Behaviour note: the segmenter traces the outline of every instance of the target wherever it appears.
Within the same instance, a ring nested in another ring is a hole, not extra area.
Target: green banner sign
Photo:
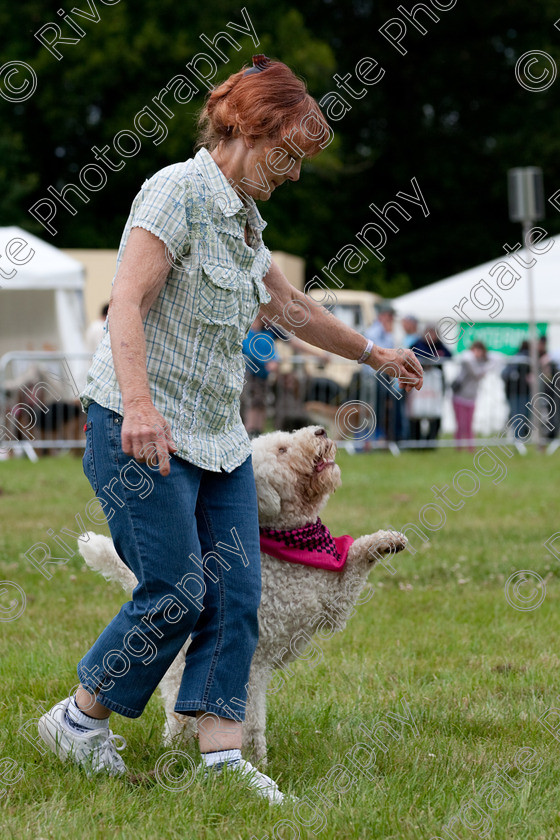
[[[464,331],[457,344],[457,353],[468,349],[475,340],[483,341],[489,351],[496,351],[511,355],[515,353],[523,341],[529,339],[529,327],[527,323],[479,323],[471,326],[464,322],[460,324]],[[546,334],[548,323],[537,323],[537,332],[539,337]]]

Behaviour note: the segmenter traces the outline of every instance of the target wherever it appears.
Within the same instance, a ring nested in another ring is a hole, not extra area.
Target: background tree
[[[404,56],[378,31],[389,19],[399,15],[397,4],[368,0],[309,0],[298,10],[285,0],[272,4],[257,0],[246,7],[261,42],[257,49],[249,37],[234,33],[243,50],[230,49],[214,81],[218,82],[259,52],[285,61],[307,80],[310,90],[318,99],[337,89],[333,74],[354,73],[356,62],[367,55],[378,61],[385,75],[333,125],[336,139],[316,160],[306,163],[299,185],[286,184],[262,210],[268,221],[267,244],[305,257],[309,276],[319,271],[373,217],[368,204],[384,205],[416,177],[431,213],[425,220],[418,210],[389,238],[383,263],[372,260],[360,272],[343,278],[348,286],[375,289],[389,297],[500,255],[504,241],[518,242],[519,230],[507,218],[506,171],[513,166],[538,165],[544,169],[547,196],[560,187],[560,79],[545,92],[528,92],[517,81],[514,70],[517,59],[530,49],[546,50],[560,66],[560,30],[553,26],[560,13],[552,0],[508,0],[502,4],[459,3],[433,22],[423,13],[416,18],[429,30],[423,35],[408,22]],[[202,5],[191,0],[125,0],[109,6],[90,0],[102,18],[97,24],[71,14],[87,33],[78,44],[59,47],[64,56],[59,62],[33,35],[48,21],[57,22],[68,37],[73,34],[57,14],[60,1],[21,0],[17,5],[0,8],[4,45],[0,50],[0,65],[13,60],[29,62],[38,76],[36,93],[24,103],[0,102],[3,131],[0,143],[0,224],[17,224],[62,247],[117,247],[132,200],[145,178],[166,164],[191,157],[202,95],[185,104],[173,103],[174,118],[167,120],[168,136],[160,145],[142,137],[142,149],[85,204],[77,199],[75,216],[60,208],[57,217],[58,234],[52,238],[29,214],[28,209],[52,185],[60,190],[66,183],[77,183],[82,166],[95,162],[91,146],[104,147],[122,129],[133,129],[134,117],[195,54],[206,49],[198,35],[212,37],[229,22],[242,23],[240,7],[227,0]],[[560,231],[560,218],[548,204],[547,231]],[[88,0],[77,0],[72,9],[88,10]]]

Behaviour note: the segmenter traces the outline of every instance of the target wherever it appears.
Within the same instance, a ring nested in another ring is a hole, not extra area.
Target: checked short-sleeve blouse
[[[265,223],[250,197],[243,203],[207,150],[202,148],[193,159],[166,167],[147,180],[134,200],[119,248],[117,270],[132,227],[142,227],[159,237],[167,247],[171,270],[160,293],[144,320],[149,385],[154,405],[170,425],[179,456],[200,467],[215,471],[232,471],[251,455],[251,447],[239,413],[239,401],[246,371],[241,345],[262,303],[271,300],[262,279],[270,267],[271,255],[261,239]],[[85,409],[92,400],[122,415],[123,407],[112,359],[109,315],[107,331],[94,356],[81,399]],[[247,222],[251,233],[250,246],[244,241]]]

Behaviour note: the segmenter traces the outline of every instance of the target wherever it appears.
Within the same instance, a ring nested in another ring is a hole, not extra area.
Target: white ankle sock
[[[219,770],[226,764],[229,766],[234,766],[238,764],[242,758],[240,749],[231,749],[200,754],[206,767],[211,767],[214,769]]]
[[[108,728],[109,719],[99,719],[93,718],[85,713],[78,707],[74,695],[68,705],[65,714],[65,722],[73,729],[77,731],[92,730]]]

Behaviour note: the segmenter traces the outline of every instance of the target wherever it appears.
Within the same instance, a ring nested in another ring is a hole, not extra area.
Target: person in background
[[[438,336],[435,325],[428,325],[421,336],[414,343],[415,349],[425,361],[424,366],[429,365],[442,370],[442,362],[435,359],[451,358],[451,353]]]
[[[451,358],[451,353],[440,339],[434,326],[428,326],[421,337],[414,342],[414,351],[417,352],[422,362],[425,374],[425,385],[423,391],[423,398],[419,400],[412,399],[406,403],[410,433],[410,439],[414,441],[433,441],[437,439],[440,430],[443,407],[444,383],[443,367],[441,362],[436,359]]]
[[[95,352],[105,333],[105,328],[107,316],[109,308],[109,303],[105,303],[101,308],[98,318],[91,323],[87,329],[85,337],[86,349],[93,354]]]
[[[549,451],[550,455],[560,444],[559,435],[560,437],[560,397],[556,389],[542,383],[546,386],[542,389],[546,393],[550,393],[551,399],[555,407],[555,409],[552,420],[554,427],[549,436],[554,440]],[[554,378],[560,371],[560,351],[556,350],[549,350],[548,355],[548,359],[550,367],[550,379]]]
[[[545,400],[541,399],[537,404],[539,415],[542,411],[547,412],[541,421],[541,437],[551,441],[558,435],[560,419],[560,402],[556,390],[547,383],[553,380],[559,369],[553,354],[549,353],[547,337],[542,335],[538,340],[537,350],[539,358],[539,373],[545,378],[538,381],[536,391],[542,393],[547,401],[546,408],[543,408]],[[527,412],[529,408],[525,407]]]
[[[505,366],[501,373],[501,377],[504,382],[506,396],[509,406],[509,420],[520,415],[528,420],[528,408],[526,404],[530,398],[530,373],[529,342],[525,339],[521,344],[511,362]],[[524,424],[516,423],[514,427],[514,435],[517,440],[522,440],[521,430]]]
[[[376,345],[390,349],[394,348],[394,339],[393,335],[395,311],[391,305],[385,302],[376,305],[377,313],[377,319],[366,330],[364,334],[367,338],[371,339]]]
[[[453,405],[456,421],[455,438],[460,449],[468,441],[470,450],[474,451],[472,426],[477,395],[480,381],[493,366],[493,362],[488,359],[486,346],[480,341],[474,341],[469,350],[465,352],[460,361],[460,372],[452,384],[453,394]]]
[[[404,334],[402,341],[402,346],[408,349],[412,349],[420,337],[418,326],[418,319],[413,314],[409,314],[402,317],[401,324]],[[402,397],[401,402],[402,440],[408,440],[412,439],[412,435],[410,423],[410,406],[408,402],[408,394],[403,390],[399,388]]]
[[[403,439],[403,401],[402,396],[399,392],[393,377],[383,373],[375,373],[376,387],[374,406],[377,422],[375,436],[377,440],[384,439],[392,441],[397,441]],[[364,336],[379,346],[392,350],[395,346],[393,334],[395,311],[389,303],[384,302],[376,305],[378,315],[376,320],[364,331]]]
[[[274,337],[271,332],[266,330],[262,317],[258,314],[242,344],[243,352],[246,362],[246,378],[241,397],[241,410],[243,422],[250,438],[258,436],[264,431],[269,390],[269,374],[278,370],[278,355],[275,350]]]
[[[402,346],[411,349],[420,338],[420,333],[418,327],[418,319],[413,315],[406,315],[401,320],[401,325],[404,332],[404,336],[402,342]]]

